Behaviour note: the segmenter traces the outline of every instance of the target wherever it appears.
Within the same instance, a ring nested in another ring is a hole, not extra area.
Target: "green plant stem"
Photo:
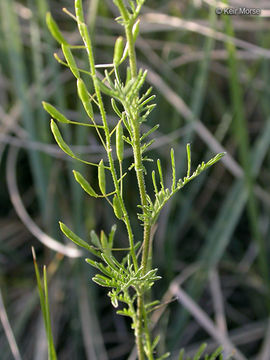
[[[135,332],[137,349],[138,355],[138,359],[140,360],[144,360],[143,338],[143,312],[144,302],[143,295],[139,295],[137,301],[137,315],[136,330]]]
[[[144,213],[147,203],[147,195],[144,177],[144,170],[142,160],[140,137],[140,123],[139,123],[138,114],[131,119],[131,120],[134,139],[133,144],[134,159],[136,175],[139,189],[141,205]],[[148,322],[147,315],[145,312],[144,303],[143,288],[142,293],[138,296],[137,305],[137,317],[138,323],[136,331],[136,340],[139,360],[144,360],[143,339],[143,335],[145,335],[146,345],[148,350],[149,360],[153,359],[151,347],[151,340],[147,324]],[[128,47],[130,69],[132,78],[137,77],[137,66],[134,40],[132,30],[133,25],[136,19],[130,19],[122,0],[118,0],[117,3],[125,24],[125,30]],[[141,265],[143,274],[145,274],[147,269],[147,263],[150,247],[150,238],[151,226],[145,222],[144,226],[143,251]]]
[[[143,169],[141,149],[140,136],[140,124],[137,116],[132,119],[134,142],[133,151],[134,149],[134,156],[135,168],[140,195],[141,203],[144,212],[144,206],[148,205],[147,204],[147,196],[144,178]],[[129,60],[132,78],[135,78],[137,74],[137,63],[136,59],[135,46],[132,31],[132,27],[136,19],[129,21],[128,13],[124,5],[122,0],[118,0],[118,6],[122,16],[125,22],[125,29],[128,46]],[[150,243],[150,232],[151,228],[148,224],[144,224],[144,229],[143,252],[142,259],[142,263],[143,273],[145,273],[147,269],[147,261],[149,253]]]
[[[152,353],[151,338],[150,333],[148,325],[148,318],[147,313],[144,307],[142,307],[144,322],[145,325],[144,325],[146,341],[146,346],[149,360],[154,360],[153,351]]]
[[[94,87],[96,94],[99,107],[103,123],[106,141],[106,148],[112,176],[116,193],[119,199],[123,214],[125,224],[127,229],[131,254],[133,260],[134,266],[137,271],[138,265],[134,247],[134,239],[132,230],[130,222],[128,215],[121,193],[117,178],[116,172],[112,155],[112,150],[111,146],[110,133],[107,121],[106,114],[96,74],[95,64],[92,46],[91,40],[87,29],[84,23],[83,13],[81,7],[81,13],[78,20],[81,22],[84,27],[84,33],[83,40],[85,44],[88,55],[89,64],[90,66],[91,76],[93,80]],[[80,31],[80,25],[78,22],[79,29]]]

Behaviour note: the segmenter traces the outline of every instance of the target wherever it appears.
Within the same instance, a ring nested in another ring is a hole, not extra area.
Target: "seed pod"
[[[52,17],[50,12],[47,12],[46,17],[46,22],[49,29],[52,35],[58,43],[68,45],[67,41],[65,40],[56,23]]]
[[[114,195],[113,202],[113,209],[115,214],[118,219],[122,219],[123,215],[123,214],[121,206],[119,199],[117,195]]]
[[[82,4],[82,0],[75,0],[75,8],[76,16],[80,22],[84,22],[83,9]]]
[[[99,186],[102,194],[105,195],[106,193],[106,182],[105,171],[103,161],[103,159],[102,159],[99,164],[98,167],[98,176]]]
[[[78,236],[69,229],[64,223],[60,222],[59,223],[61,231],[65,234],[64,235],[67,237],[77,245],[86,249],[89,250],[90,248],[89,244],[88,244]]]
[[[94,197],[97,198],[98,196],[87,180],[77,171],[73,170],[73,173],[76,180],[81,186],[85,192],[89,194],[89,195]]]
[[[52,119],[51,122],[51,130],[58,145],[61,149],[71,157],[74,158],[75,156],[71,149],[69,147],[64,141],[60,132],[56,124]]]
[[[140,20],[139,18],[133,26],[132,31],[134,41],[136,41],[137,37],[139,33],[139,28]]]
[[[55,119],[60,122],[65,123],[70,123],[70,121],[62,114],[52,105],[48,103],[43,101],[42,104],[45,110]]]
[[[80,76],[76,63],[69,46],[62,44],[62,49],[63,53],[71,71],[76,78],[78,79]]]
[[[93,110],[92,106],[87,89],[85,84],[82,79],[78,78],[77,82],[77,86],[78,94],[86,112],[88,116],[92,119],[93,119]]]
[[[77,22],[79,31],[82,38],[84,42],[85,42],[87,35],[85,30],[84,17],[83,11],[82,0],[75,0],[75,11],[76,17],[78,21]]]
[[[123,129],[121,123],[122,122],[119,122],[116,129],[116,149],[117,157],[120,162],[123,161],[124,147],[123,133]]]
[[[118,37],[115,43],[114,52],[113,62],[115,66],[118,66],[120,64],[121,60],[121,59],[123,55],[124,44],[123,37],[119,36],[121,37]]]

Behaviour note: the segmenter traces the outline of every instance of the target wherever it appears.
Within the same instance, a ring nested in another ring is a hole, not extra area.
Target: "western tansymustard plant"
[[[99,237],[93,229],[91,233],[91,244],[80,238],[60,221],[60,227],[63,233],[76,244],[87,250],[93,256],[85,260],[99,272],[92,278],[94,282],[109,289],[108,295],[118,314],[129,317],[134,331],[139,359],[166,359],[170,353],[157,357],[155,351],[160,337],[152,338],[149,325],[149,315],[159,301],[148,301],[145,295],[159,278],[157,269],[152,267],[149,261],[151,250],[151,230],[157,221],[162,209],[171,197],[202,172],[220,160],[225,153],[220,153],[206,163],[201,163],[193,173],[191,169],[191,159],[190,144],[187,145],[187,175],[182,179],[176,179],[175,158],[173,149],[171,149],[171,184],[169,188],[165,187],[161,162],[157,160],[156,169],[152,171],[153,198],[149,194],[145,186],[146,162],[151,160],[146,154],[153,141],[147,139],[158,127],[157,123],[148,133],[142,133],[141,127],[155,107],[154,101],[155,96],[151,94],[153,88],[148,88],[142,93],[142,89],[146,84],[147,71],[137,68],[135,44],[139,31],[139,14],[145,0],[113,0],[121,15],[116,20],[124,29],[125,37],[118,37],[115,43],[113,60],[112,64],[104,65],[104,77],[100,79],[95,61],[93,47],[83,13],[82,0],[75,0],[75,14],[65,11],[76,21],[83,45],[71,46],[62,34],[50,14],[47,14],[47,24],[53,36],[61,46],[65,61],[57,60],[69,68],[77,80],[77,89],[78,95],[89,118],[89,124],[71,121],[51,104],[44,102],[43,106],[51,116],[51,130],[58,145],[65,153],[76,160],[97,168],[99,190],[95,189],[78,171],[74,171],[75,179],[87,194],[95,198],[105,198],[113,208],[116,218],[125,224],[129,243],[121,260],[114,256],[114,241],[117,225],[113,225],[108,236],[102,231]],[[84,160],[74,153],[64,140],[58,127],[57,122],[79,126],[88,126],[96,132],[105,151],[106,157],[95,163]],[[133,160],[126,171],[135,171],[141,203],[133,205],[135,210],[139,206],[138,220],[143,227],[142,239],[133,233],[131,221],[125,203],[124,189],[127,172],[123,172],[124,146],[131,147],[133,154]],[[88,59],[90,69],[79,69],[72,52],[78,48],[85,49]],[[113,126],[109,126],[106,113],[112,110],[116,114],[117,120]],[[109,194],[105,182],[109,176],[112,180],[114,189]],[[100,112],[102,124],[96,124],[94,108]],[[104,97],[111,97],[111,109],[105,109]],[[93,91],[90,93],[84,79],[86,75],[91,82]],[[120,67],[126,67],[126,78],[122,79]],[[124,63],[128,58],[128,66]],[[114,150],[112,144],[116,145]]]

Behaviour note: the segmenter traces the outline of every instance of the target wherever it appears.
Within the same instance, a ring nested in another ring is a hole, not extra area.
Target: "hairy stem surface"
[[[140,123],[139,123],[138,114],[131,119],[134,139],[133,146],[135,169],[139,191],[141,204],[144,213],[145,212],[144,208],[147,204],[147,193],[144,178],[144,170],[141,151],[140,130]],[[148,351],[148,359],[153,359],[151,348],[151,340],[148,328],[148,318],[145,309],[143,290],[142,288],[142,293],[138,296],[137,305],[137,316],[136,341],[139,360],[144,360],[143,338],[144,336],[146,343],[146,347]],[[133,25],[136,19],[130,20],[126,9],[122,0],[118,0],[117,4],[125,23],[125,30],[128,47],[130,69],[132,78],[135,78],[137,74],[137,67],[135,45],[132,30]],[[145,223],[144,225],[143,248],[143,252],[141,264],[143,274],[145,274],[147,269],[147,260],[149,255],[150,243],[150,232],[151,228],[149,224]]]

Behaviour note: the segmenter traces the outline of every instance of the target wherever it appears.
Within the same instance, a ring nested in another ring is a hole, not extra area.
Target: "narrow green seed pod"
[[[65,142],[63,139],[61,134],[56,124],[52,119],[51,121],[51,130],[58,145],[63,151],[71,157],[74,158],[75,156],[71,149],[69,147]]]
[[[97,198],[98,196],[87,180],[77,171],[73,170],[73,173],[76,180],[80,185],[86,193],[90,194],[89,195],[94,197]]]
[[[91,251],[90,248],[89,244],[88,244],[73,232],[63,223],[61,222],[59,222],[60,228],[61,230],[64,234],[67,237],[77,245],[86,249],[90,251]]]
[[[77,82],[77,86],[78,94],[86,112],[88,116],[92,119],[93,119],[93,110],[92,106],[87,89],[85,84],[82,79],[78,78]]]
[[[113,62],[115,66],[118,66],[120,64],[122,56],[123,56],[124,45],[124,41],[122,36],[118,37],[115,43],[114,52]]]
[[[85,24],[84,14],[83,11],[82,0],[75,0],[75,11],[77,19],[78,28],[81,36],[84,42],[87,47],[92,47],[91,42],[88,31],[87,27]]]
[[[122,122],[119,122],[116,128],[116,151],[117,157],[120,162],[123,161],[124,149],[123,131],[123,129],[121,123]]]
[[[76,63],[69,46],[62,44],[62,49],[63,53],[71,71],[76,78],[78,79],[80,76]]]
[[[137,37],[139,33],[139,28],[140,20],[139,18],[133,26],[132,31],[134,41],[136,41]]]
[[[76,17],[77,17],[79,21],[83,23],[84,21],[83,9],[82,5],[82,1],[80,0],[75,0],[75,7]]]
[[[117,195],[114,195],[113,202],[113,209],[115,214],[118,219],[122,219],[123,215],[123,214],[121,206],[119,199]]]
[[[51,33],[54,38],[58,43],[68,45],[67,41],[65,39],[59,29],[56,23],[52,17],[50,12],[47,12],[46,17],[46,22],[49,29]]]
[[[55,119],[60,122],[65,123],[70,123],[70,120],[69,120],[61,113],[52,105],[48,103],[43,101],[42,104],[44,109]]]
[[[106,193],[106,182],[105,171],[103,161],[103,159],[102,159],[99,164],[98,167],[98,176],[99,186],[102,194],[105,195]]]

